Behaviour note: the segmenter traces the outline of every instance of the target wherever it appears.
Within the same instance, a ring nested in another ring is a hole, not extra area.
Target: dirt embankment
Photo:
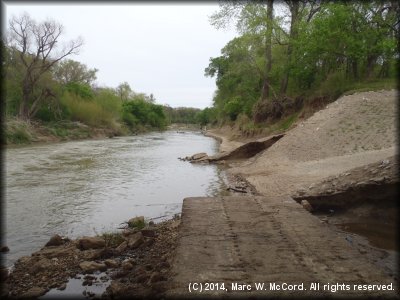
[[[307,207],[320,217],[322,222],[332,224],[332,229],[345,235],[348,228],[361,234],[352,236],[353,245],[359,248],[360,253],[367,255],[371,261],[384,268],[390,274],[396,274],[396,254],[371,246],[370,242],[376,246],[388,249],[394,249],[396,234],[396,212],[397,186],[399,179],[397,168],[398,140],[397,130],[398,92],[394,90],[358,93],[342,97],[316,113],[308,119],[298,123],[272,146],[249,159],[230,163],[228,174],[244,178],[260,195],[272,197],[289,195],[298,201],[305,200],[311,202],[311,207]],[[208,135],[215,136],[222,142],[220,151],[228,151],[236,147],[235,141],[228,139],[231,135],[225,127],[223,130],[212,130]],[[386,241],[382,241],[382,236],[386,236]],[[362,238],[364,233],[368,238]]]
[[[24,121],[14,118],[5,120],[5,143],[12,146],[15,145],[35,143],[48,143],[73,140],[90,139],[98,139],[117,136],[123,134],[126,130],[116,123],[114,128],[106,127],[97,127],[89,126],[83,123],[75,121],[62,121],[46,123],[37,121]]]
[[[366,92],[342,97],[308,119],[299,123],[282,138],[266,150],[240,164],[235,164],[230,172],[243,175],[261,194],[270,195],[291,195],[300,189],[317,183],[330,176],[335,176],[354,168],[381,161],[396,155],[398,141],[396,131],[397,93],[394,89],[390,91]],[[229,139],[229,134],[226,128],[222,131],[216,130],[210,131],[210,135],[219,137],[222,142],[220,150],[227,151],[243,144]]]

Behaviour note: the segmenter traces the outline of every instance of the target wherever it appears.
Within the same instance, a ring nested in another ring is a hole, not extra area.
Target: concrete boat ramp
[[[251,297],[288,297],[353,296],[357,297],[374,296],[392,297],[398,295],[398,286],[394,279],[386,275],[375,266],[366,260],[360,252],[351,246],[351,239],[343,238],[289,197],[230,196],[210,198],[187,198],[183,200],[182,216],[175,259],[172,266],[171,285],[166,297]]]

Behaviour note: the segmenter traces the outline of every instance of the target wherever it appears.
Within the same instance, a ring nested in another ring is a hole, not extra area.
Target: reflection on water
[[[105,231],[114,230],[123,222],[134,216],[143,215],[147,218],[154,218],[158,221],[181,212],[182,199],[189,196],[212,196],[218,194],[223,182],[222,171],[213,165],[196,165],[176,159],[198,152],[216,153],[218,144],[214,140],[195,133],[178,134],[172,131],[161,133],[152,133],[138,136],[101,140],[80,141],[6,149],[5,157],[6,243],[10,248],[6,262],[10,266],[17,258],[37,250],[47,242],[50,236],[56,233],[74,238],[83,235],[91,235]]]
[[[397,245],[397,228],[396,223],[393,222],[389,223],[377,222],[374,220],[363,220],[363,222],[357,222],[338,224],[337,226],[343,230],[351,233],[355,233],[362,236],[366,237],[372,246],[383,249],[396,251],[394,250],[398,249]]]

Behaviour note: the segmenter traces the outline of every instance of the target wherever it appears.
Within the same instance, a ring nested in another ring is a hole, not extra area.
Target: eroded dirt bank
[[[359,250],[361,256],[367,257],[390,276],[398,277],[397,260],[398,253],[395,241],[397,235],[397,186],[399,181],[397,156],[398,152],[397,117],[397,90],[368,92],[345,96],[332,103],[306,120],[298,123],[271,147],[249,159],[228,163],[232,168],[227,171],[232,176],[241,177],[254,187],[259,195],[271,197],[288,195],[300,202],[305,199],[304,207],[321,218],[321,223],[330,225],[331,229],[351,241],[352,245]],[[235,141],[231,140],[229,130],[211,130],[208,134],[222,141],[221,150],[230,151],[236,146]]]

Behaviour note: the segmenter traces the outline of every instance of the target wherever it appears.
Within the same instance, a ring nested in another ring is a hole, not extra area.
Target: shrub
[[[119,246],[123,241],[124,243],[124,239],[121,233],[117,232],[104,232],[106,233],[102,233],[101,236],[105,241],[106,247],[110,247],[111,248]]]

